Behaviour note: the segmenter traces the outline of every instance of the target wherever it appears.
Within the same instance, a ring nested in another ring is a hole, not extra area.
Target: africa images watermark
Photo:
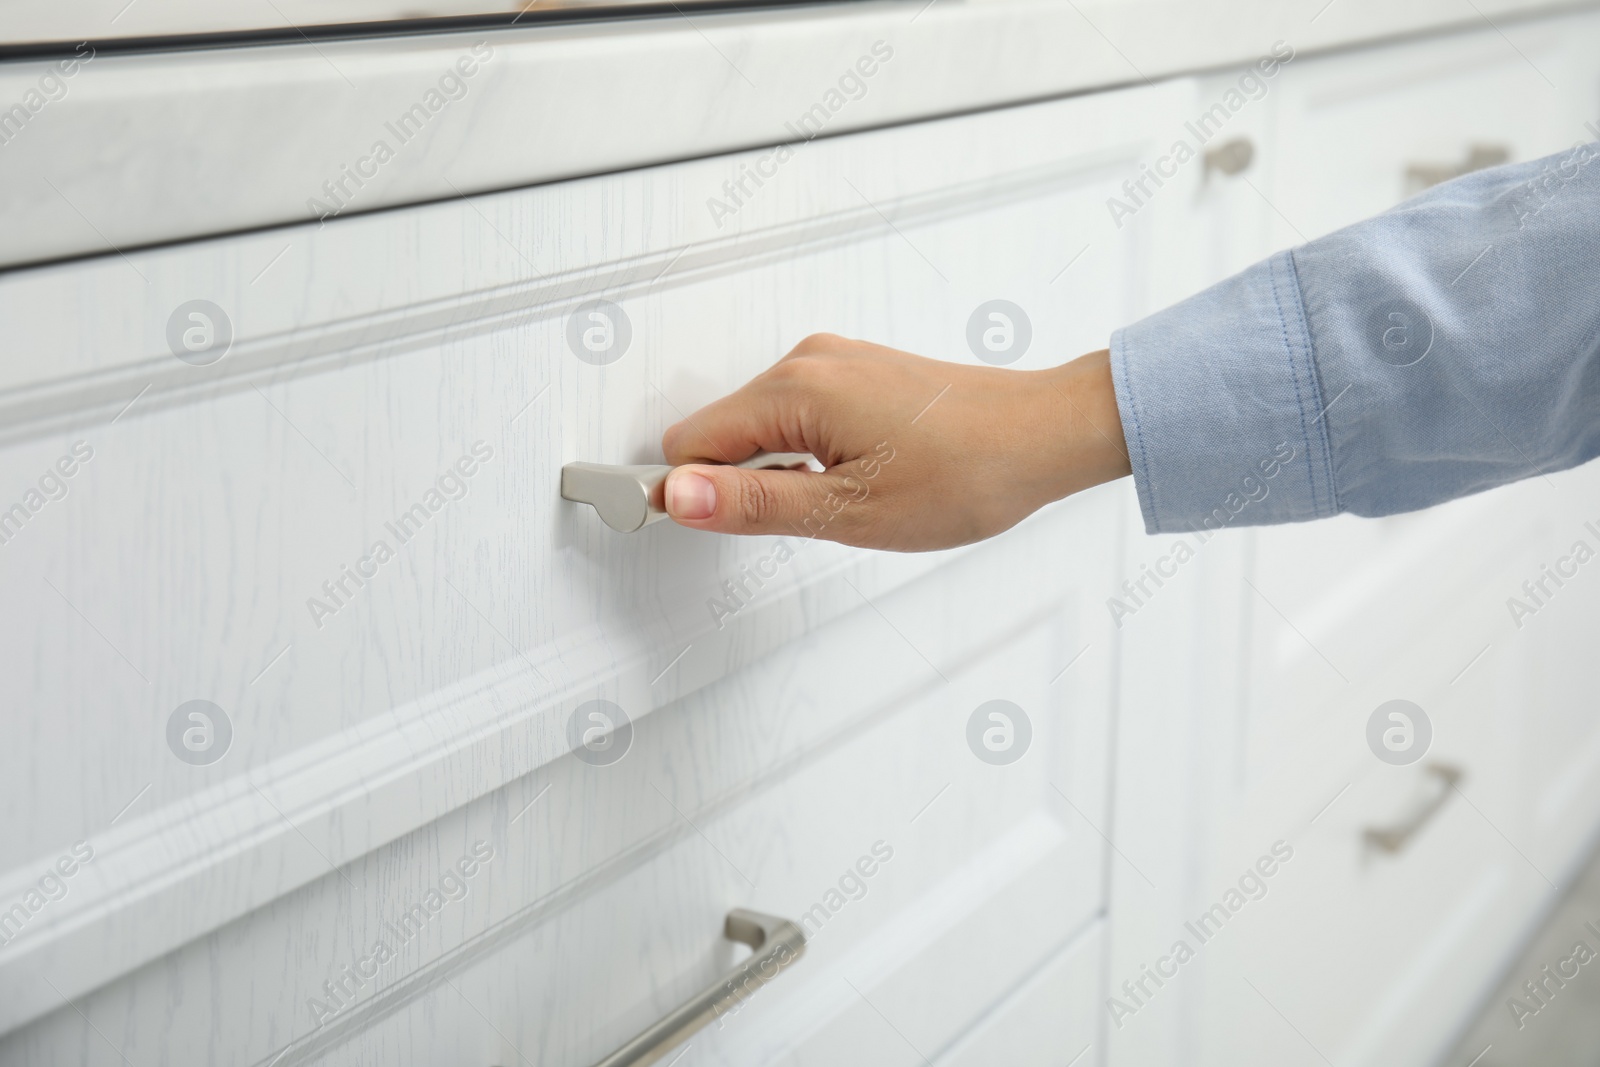
[[[0,912],[0,948],[10,944],[33,919],[50,904],[65,897],[69,891],[69,879],[94,858],[94,848],[85,841],[80,840],[71,846],[70,852],[59,857],[32,886],[23,893],[20,899]]]
[[[1193,532],[1194,546],[1182,538],[1178,539],[1170,552],[1157,558],[1153,564],[1143,563],[1138,578],[1123,580],[1121,595],[1107,598],[1106,605],[1117,628],[1122,628],[1123,620],[1146,607],[1166,581],[1176,577],[1181,566],[1195,558],[1199,549],[1209,542],[1215,534],[1229,525],[1250,505],[1265,500],[1270,493],[1268,482],[1279,474],[1285,465],[1294,460],[1297,454],[1295,447],[1286,441],[1276,445],[1271,453],[1260,460],[1252,471],[1241,478],[1238,490],[1232,491],[1201,522],[1203,529]]]
[[[870,891],[869,881],[894,858],[894,848],[880,838],[871,845],[869,854],[863,854],[837,878],[837,887],[829,886],[818,902],[801,914],[798,923],[808,944],[814,941],[825,925],[851,903],[864,899]],[[725,1027],[729,1018],[741,1011],[748,1001],[784,966],[791,962],[787,945],[780,947],[779,956],[771,962],[771,974],[762,969],[758,975],[748,975],[740,987],[730,983],[724,988],[733,997],[727,1010],[713,1004],[720,1030]]]
[[[873,42],[869,54],[862,55],[852,67],[846,69],[829,90],[794,122],[785,122],[785,127],[801,146],[815,138],[850,103],[864,98],[869,90],[868,81],[893,58],[894,49],[882,39]],[[797,147],[789,142],[777,146],[760,156],[751,164],[740,163],[738,175],[724,182],[722,188],[724,198],[712,197],[707,199],[707,209],[719,230],[727,218],[736,214],[767,181],[775,177],[782,166],[794,157]]]
[[[395,538],[395,547],[386,538],[378,538],[357,561],[353,570],[349,564],[342,565],[337,576],[322,583],[321,591],[325,598],[307,597],[306,606],[317,629],[321,630],[326,619],[335,616],[378,574],[381,566],[397,556],[396,547],[404,545],[417,536],[430,521],[451,503],[464,499],[470,491],[470,481],[495,455],[493,446],[482,440],[472,443],[470,451],[444,470],[418,500],[394,519],[384,523],[385,530]]]
[[[9,544],[21,531],[24,526],[50,503],[65,499],[70,490],[69,480],[94,457],[94,450],[86,441],[78,440],[73,443],[70,453],[63,455],[50,467],[46,468],[37,481],[37,488],[29,487],[18,502],[0,512],[0,544]]]
[[[1529,220],[1536,217],[1552,202],[1565,192],[1582,173],[1583,168],[1600,156],[1600,152],[1593,144],[1577,143],[1558,161],[1547,162],[1539,175],[1526,181],[1508,194],[1507,203],[1519,229],[1525,228]],[[1591,121],[1584,124],[1586,130],[1600,142],[1600,126]]]
[[[468,83],[493,56],[493,48],[486,40],[475,44],[438,78],[437,84],[424,92],[419,100],[393,120],[383,124],[388,137],[377,137],[367,153],[359,157],[351,164],[342,164],[338,176],[323,182],[322,191],[330,203],[314,197],[307,199],[307,210],[321,222],[338,215],[350,205],[367,182],[377,177],[381,168],[395,158],[399,149],[417,137],[434,117],[441,113],[451,103],[465,98],[469,91]]]
[[[1269,891],[1268,880],[1294,856],[1294,850],[1286,841],[1278,840],[1271,845],[1270,854],[1259,857],[1224,893],[1221,898],[1195,920],[1183,923],[1186,932],[1193,937],[1195,944],[1191,945],[1188,937],[1177,938],[1166,953],[1155,960],[1153,965],[1141,964],[1139,976],[1124,981],[1120,988],[1123,997],[1109,996],[1105,1005],[1118,1029],[1122,1028],[1124,1019],[1137,1014],[1169,980],[1176,978],[1182,966],[1197,956],[1198,949],[1216,937],[1226,923],[1250,902],[1262,900]]]
[[[72,56],[55,62],[37,80],[36,86],[25,91],[19,101],[0,111],[0,146],[8,145],[20,134],[30,121],[50,104],[64,99],[70,90],[66,80],[72,78],[95,57],[95,49],[85,41],[80,43]]]
[[[1220,133],[1229,120],[1251,103],[1265,98],[1269,91],[1268,81],[1295,58],[1295,50],[1280,39],[1273,44],[1269,54],[1263,56],[1239,76],[1235,87],[1228,88],[1219,100],[1200,114],[1195,121],[1185,122],[1184,127],[1189,137],[1182,137],[1174,141],[1168,153],[1157,158],[1152,165],[1140,164],[1140,175],[1123,183],[1122,190],[1126,199],[1114,196],[1107,199],[1106,205],[1112,221],[1118,229],[1149,202],[1166,181],[1176,177],[1182,167],[1200,154],[1202,147]]]
[[[344,965],[329,979],[324,981],[321,991],[327,999],[308,998],[307,1004],[319,1027],[356,1002],[362,986],[377,979],[381,967],[395,958],[401,948],[417,937],[429,923],[450,903],[462,901],[469,893],[471,879],[496,856],[493,846],[484,840],[475,841],[468,853],[443,872],[436,886],[428,889],[420,901],[401,913],[399,918],[382,922],[384,936],[375,941],[367,952],[353,963]]]
[[[1569,954],[1557,960],[1554,965],[1544,964],[1536,978],[1525,981],[1522,987],[1527,999],[1512,996],[1507,999],[1507,1007],[1519,1031],[1526,1027],[1528,1019],[1539,1015],[1568,983],[1579,977],[1582,968],[1600,956],[1581,938],[1575,941]],[[1600,929],[1592,920],[1583,925],[1587,933],[1600,939]]]
[[[711,597],[707,599],[707,607],[718,630],[723,629],[728,619],[736,615],[751,603],[766,583],[776,577],[784,565],[794,558],[797,552],[786,537],[780,537],[771,552],[758,558],[755,563],[742,565],[738,579],[725,579],[722,583],[723,598]],[[896,452],[887,440],[874,447],[873,452],[857,461],[861,475],[848,475],[840,481],[845,493],[831,493],[801,521],[807,540],[814,540],[849,506],[864,501],[871,493],[870,481],[880,475],[883,466],[894,460]]]
[[[1557,558],[1553,563],[1542,564],[1538,575],[1523,582],[1521,587],[1522,597],[1512,596],[1507,598],[1506,605],[1515,628],[1521,630],[1526,618],[1534,615],[1547,606],[1567,583],[1578,576],[1580,568],[1596,556],[1596,551],[1586,538],[1579,538],[1571,546],[1567,553]],[[1585,531],[1596,538],[1596,543],[1600,545],[1600,528],[1591,520],[1584,524]]]

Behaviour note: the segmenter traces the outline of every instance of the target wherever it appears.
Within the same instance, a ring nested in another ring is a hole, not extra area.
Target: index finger
[[[662,444],[667,462],[674,466],[693,463],[737,463],[761,451],[814,453],[814,442],[808,441],[794,395],[772,379],[770,370],[731,394],[705,406],[665,431]]]

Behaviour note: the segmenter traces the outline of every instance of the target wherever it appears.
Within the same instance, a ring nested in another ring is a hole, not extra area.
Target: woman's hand
[[[715,402],[665,431],[662,448],[674,469],[665,484],[668,515],[683,526],[716,532],[817,537],[858,546],[903,551],[926,551],[970,543],[1003,532],[1048,502],[1130,473],[1106,350],[1046,371],[1022,371],[940,362],[865,342],[824,334],[808,337],[778,363],[729,396]],[[730,466],[760,451],[810,453],[826,470],[744,470]]]

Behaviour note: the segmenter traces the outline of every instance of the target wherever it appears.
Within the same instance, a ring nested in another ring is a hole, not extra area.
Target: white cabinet
[[[1596,138],[1586,126],[1600,119],[1600,81],[1594,54],[1597,30],[1592,14],[1512,23],[1501,34],[1489,29],[1430,41],[1389,44],[1335,57],[1298,60],[1283,72],[1276,151],[1279,166],[1268,194],[1281,213],[1277,244],[1285,246],[1313,238],[1382,211],[1426,187],[1478,167],[1537,158]]]
[[[720,935],[731,908],[799,921],[811,938],[803,958],[676,1054],[680,1064],[916,1064],[1411,1063],[1436,1050],[1600,817],[1586,630],[1597,600],[1582,574],[1516,627],[1503,602],[1600,523],[1594,472],[1569,472],[1410,518],[1219,534],[1127,618],[1107,608],[1180,540],[1142,536],[1129,485],[1104,487],[1048,509],[991,544],[902,558],[800,539],[722,539],[663,524],[622,536],[558,495],[562,463],[655,461],[662,429],[759,372],[806,334],[827,330],[966,362],[971,316],[995,298],[1021,307],[1032,337],[1016,368],[1043,367],[1103,346],[1110,331],[1291,243],[1395,203],[1407,182],[1488,147],[1522,158],[1569,143],[1600,104],[1595,16],[1576,15],[1491,31],[1292,61],[1203,148],[1157,183],[1145,175],[1238,80],[1227,71],[562,182],[0,274],[8,356],[0,370],[0,656],[12,742],[1,755],[0,851],[0,1064],[592,1064],[726,972],[743,953]],[[1375,704],[1399,696],[1436,711],[1432,757],[1464,775],[1438,806],[1436,773],[1376,763],[1363,732]],[[882,429],[891,454],[911,453],[939,415],[918,405]],[[1179,964],[1171,946],[1231,892],[1241,905]],[[1427,810],[1400,852],[1375,855],[1363,836]],[[627,719],[611,759],[584,748],[586,729]],[[887,82],[861,123],[912,114]],[[1561,106],[1530,106],[1546,76]]]
[[[1040,1008],[1054,990],[1083,988],[1098,964],[1114,646],[1100,628],[1100,603],[1122,535],[1123,486],[1065,501],[995,542],[960,552],[897,558],[796,539],[731,540],[662,525],[621,536],[557,494],[562,463],[654,460],[664,426],[745,381],[807,333],[824,328],[962,361],[974,309],[997,296],[1026,308],[1033,340],[1016,367],[1043,366],[1092,348],[1145,306],[1135,280],[1158,215],[1114,241],[1104,201],[1192,91],[1185,82],[934,122],[804,145],[729,218],[706,207],[767,151],[15,273],[0,279],[0,306],[19,356],[7,368],[18,414],[0,465],[22,487],[82,439],[90,449],[63,497],[36,509],[6,543],[4,657],[28,740],[0,754],[5,807],[38,813],[4,826],[8,901],[80,839],[94,856],[0,953],[0,1063],[370,1063],[593,1063],[730,966],[721,918],[735,906],[813,922],[813,948],[724,1027],[694,1040],[687,1063],[837,1062],[842,1048],[872,1049],[875,1063],[1001,1046],[1048,1063],[1058,1040],[1094,1029],[1092,1002],[1062,1016]],[[631,720],[628,754],[601,767],[573,755],[596,700]],[[1023,757],[1007,766],[982,760],[969,741],[979,707],[997,699],[1020,709],[1006,726]],[[937,430],[938,408],[883,427],[891,454]],[[576,345],[598,298],[614,351]]]
[[[1109,993],[1139,1008],[1112,1023],[1117,1059],[1136,1064],[1152,1053],[1196,1063],[1426,1063],[1442,1051],[1581,853],[1600,816],[1593,771],[1600,738],[1588,699],[1596,683],[1592,660],[1576,652],[1600,602],[1579,573],[1519,628],[1507,606],[1525,579],[1537,580],[1581,539],[1600,547],[1583,523],[1600,510],[1600,475],[1590,465],[1415,514],[1376,520],[1348,518],[1244,534],[1237,603],[1225,592],[1213,601],[1212,655],[1238,671],[1192,700],[1216,710],[1212,738],[1187,734],[1197,763],[1190,795],[1206,799],[1169,846],[1193,853],[1177,889],[1119,943],[1121,897],[1113,894],[1113,963]],[[1261,171],[1254,173],[1276,245],[1293,245],[1363,218],[1472,163],[1536,158],[1589,138],[1580,123],[1600,110],[1600,24],[1591,15],[1480,33],[1294,61],[1274,87]],[[1409,765],[1387,766],[1368,744],[1369,719],[1396,698],[1420,705],[1432,729],[1426,756]],[[1181,937],[1197,951],[1171,984],[1140,1006],[1118,987]],[[1241,906],[1204,942],[1191,930],[1279,840],[1294,853],[1271,880],[1250,879]],[[1125,753],[1119,764],[1119,798],[1156,787]],[[1369,831],[1401,831],[1393,853],[1369,840]],[[1146,887],[1124,887],[1136,906]]]

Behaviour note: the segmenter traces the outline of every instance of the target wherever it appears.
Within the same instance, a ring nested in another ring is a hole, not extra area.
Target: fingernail
[[[692,472],[674,472],[668,482],[667,503],[669,513],[673,518],[695,520],[709,518],[715,512],[716,495],[713,483],[703,476]]]

